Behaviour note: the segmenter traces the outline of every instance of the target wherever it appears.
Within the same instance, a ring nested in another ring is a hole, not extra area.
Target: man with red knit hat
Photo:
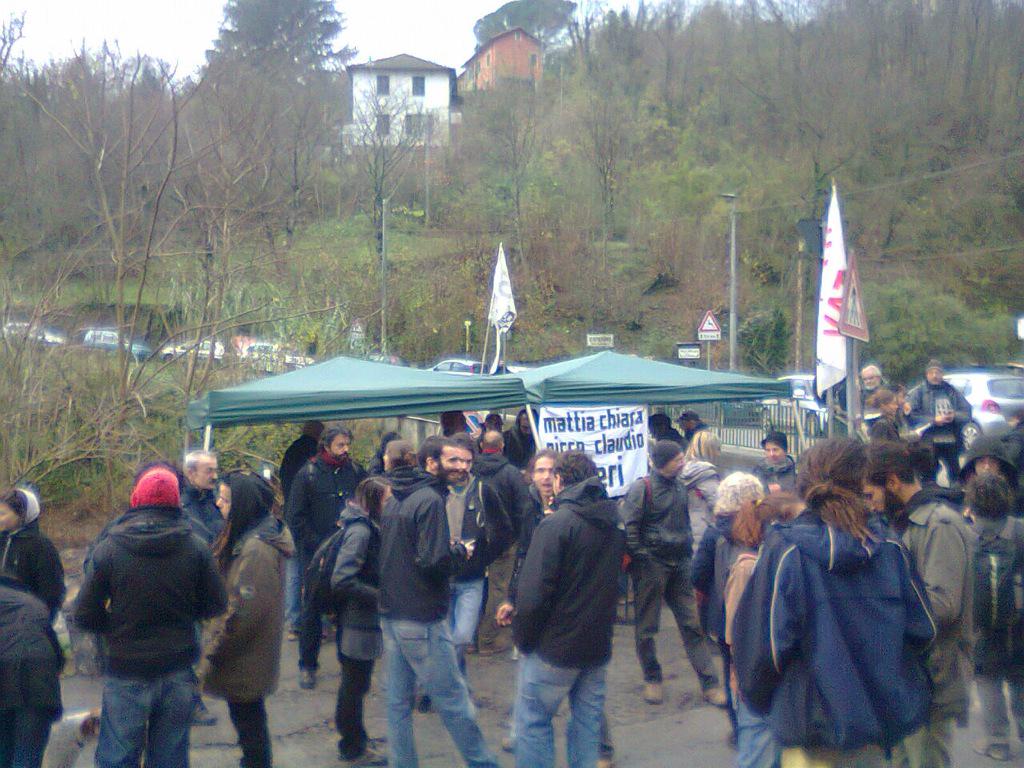
[[[130,510],[107,527],[92,549],[74,612],[74,620],[80,628],[103,635],[106,642],[103,708],[95,761],[98,768],[137,768],[144,752],[146,768],[187,768],[189,761],[189,728],[195,692],[192,664],[200,657],[195,624],[224,612],[227,604],[226,592],[208,546],[194,534],[181,512],[179,478],[170,466],[159,464],[145,469],[137,478],[130,499]]]

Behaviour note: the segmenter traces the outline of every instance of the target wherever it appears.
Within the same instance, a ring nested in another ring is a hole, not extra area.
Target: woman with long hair
[[[227,612],[211,624],[198,674],[205,691],[225,699],[238,736],[245,768],[271,768],[272,752],[264,699],[275,690],[278,682],[284,621],[283,614],[285,563],[294,553],[294,543],[286,525],[271,515],[275,492],[258,474],[246,471],[230,472],[219,481],[217,504],[227,524],[214,545],[214,554],[224,577],[229,599]]]
[[[724,641],[727,653],[737,629],[735,618],[736,608],[752,574],[767,526],[772,522],[793,518],[803,507],[802,501],[793,494],[780,492],[764,497],[746,500],[737,510],[732,523],[729,542],[731,552],[728,563],[716,562],[716,581],[724,580],[723,600],[724,604]],[[767,718],[756,714],[744,703],[739,692],[735,669],[730,668],[729,684],[737,716],[737,768],[773,768],[779,761],[779,750],[772,736]],[[717,573],[718,568],[725,568],[725,574]],[[733,478],[731,474],[723,487]]]
[[[336,705],[335,722],[339,735],[339,755],[342,760],[361,765],[385,765],[387,760],[373,750],[364,725],[363,702],[369,690],[374,663],[382,652],[382,636],[379,620],[378,600],[380,569],[380,521],[384,505],[391,496],[390,486],[381,477],[369,477],[360,483],[341,516],[340,525],[344,531],[330,580],[331,588],[338,610],[337,652],[341,670],[341,676]]]
[[[685,453],[685,464],[680,478],[687,489],[687,503],[695,542],[699,541],[707,527],[714,524],[714,512],[721,477],[717,465],[721,455],[721,440],[712,432],[706,429],[702,429],[694,433]]]
[[[732,653],[742,700],[755,715],[766,716],[772,736],[781,749],[781,767],[810,766],[888,766],[887,751],[928,722],[930,687],[921,656],[936,634],[926,595],[903,547],[883,521],[871,514],[862,495],[866,460],[865,446],[852,439],[830,439],[818,443],[801,457],[797,488],[807,508],[796,519],[772,525],[765,534],[758,559],[733,616]]]

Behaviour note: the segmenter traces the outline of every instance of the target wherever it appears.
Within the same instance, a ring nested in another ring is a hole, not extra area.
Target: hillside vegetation
[[[621,350],[668,358],[710,308],[726,321],[729,205],[721,193],[737,193],[742,366],[769,375],[811,362],[817,266],[812,244],[800,252],[796,223],[820,218],[833,178],[843,198],[848,244],[858,255],[874,340],[866,352],[896,380],[914,377],[932,354],[952,363],[999,361],[1016,353],[1012,319],[1024,306],[1024,149],[1024,5],[1017,0],[785,0],[644,4],[635,14],[561,2],[521,0],[506,5],[548,42],[543,82],[464,95],[455,141],[426,160],[420,147],[384,147],[386,165],[366,151],[345,151],[340,141],[349,101],[344,68],[360,42],[345,35],[343,19],[326,0],[229,0],[221,36],[200,76],[182,79],[147,57],[125,58],[112,47],[42,64],[19,59],[20,19],[4,21],[0,49],[0,300],[5,318],[29,316],[70,329],[103,321],[152,343],[247,333],[327,355],[348,352],[348,328],[359,319],[374,346],[380,345],[380,228],[387,199],[388,350],[420,364],[464,349],[467,318],[476,354],[481,347],[492,257],[499,240],[509,253],[520,316],[510,340],[512,358],[527,361],[581,353],[587,331],[613,332]],[[0,347],[0,484],[27,476],[66,497],[116,498],[134,460],[181,450],[183,405],[204,390],[253,375],[246,369],[195,358],[137,364],[126,355],[88,356],[8,337]],[[270,428],[225,435],[232,461],[272,455],[287,439]],[[492,13],[476,26],[482,33],[498,23]]]

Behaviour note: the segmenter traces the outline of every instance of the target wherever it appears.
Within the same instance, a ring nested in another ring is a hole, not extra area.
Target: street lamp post
[[[730,273],[729,296],[729,371],[735,371],[737,366],[737,330],[738,326],[737,307],[737,267],[736,244],[736,219],[737,215],[736,206],[737,193],[721,193],[721,197],[731,202],[730,221],[730,240],[729,263]]]
[[[472,324],[471,320],[467,319],[464,321],[465,333],[465,347],[467,358],[470,353],[470,329]]]

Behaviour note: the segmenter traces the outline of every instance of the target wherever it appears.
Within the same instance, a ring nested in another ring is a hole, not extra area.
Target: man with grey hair
[[[860,390],[862,409],[870,396],[886,384],[880,367],[874,364],[868,364],[863,367],[860,372],[861,390]]]
[[[216,454],[203,450],[196,450],[186,454],[183,461],[186,485],[181,494],[181,507],[194,532],[211,545],[223,528],[224,521],[216,505],[216,489],[218,466]]]

